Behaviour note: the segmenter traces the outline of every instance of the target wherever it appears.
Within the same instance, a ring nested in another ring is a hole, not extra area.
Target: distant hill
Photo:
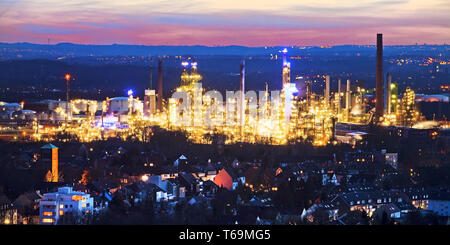
[[[95,56],[158,56],[167,55],[171,56],[216,55],[251,56],[277,54],[285,47],[276,46],[274,47],[256,47],[234,46],[217,46],[213,47],[205,46],[158,46],[136,45],[117,44],[107,45],[99,45],[64,43],[54,44],[48,45],[44,44],[22,43],[0,43],[0,60],[19,59],[54,58]],[[306,47],[287,47],[290,55],[306,55],[333,56],[337,54],[341,56],[374,56],[375,45],[341,45],[343,46],[323,47],[308,46]],[[408,45],[404,46],[385,46],[384,50],[384,54],[388,56],[393,55],[399,55],[403,53],[422,55],[432,55],[450,51],[450,45]]]

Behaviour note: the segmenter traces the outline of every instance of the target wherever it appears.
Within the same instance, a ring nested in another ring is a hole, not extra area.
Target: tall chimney
[[[389,115],[391,112],[391,82],[392,78],[391,73],[388,72],[387,75],[386,93],[386,111]]]
[[[163,60],[159,59],[158,64],[158,109],[161,113],[163,108],[162,106],[163,96],[163,90],[162,65],[162,61]]]
[[[339,114],[341,110],[341,80],[339,77],[338,82],[338,86],[337,99],[338,97],[337,106],[337,110]]]
[[[350,79],[347,79],[346,97],[346,108],[349,112],[350,110],[351,104],[350,91],[351,93],[350,88]]]
[[[240,70],[240,89],[241,95],[239,104],[240,110],[239,109],[240,115],[240,124],[241,128],[244,126],[245,118],[244,119],[245,113],[245,71],[245,60],[243,60],[241,61]]]
[[[375,113],[377,120],[381,117],[383,116],[384,108],[384,100],[383,96],[384,92],[383,85],[383,51],[382,34],[378,33],[380,34],[377,34],[377,48],[376,69],[376,104]]]
[[[150,74],[149,80],[150,78],[150,86],[149,88],[151,91],[152,87],[152,69],[154,68],[150,67],[150,72],[149,76]]]
[[[325,95],[324,95],[327,106],[328,105],[330,100],[329,97],[330,99],[330,75],[326,75],[326,82]]]

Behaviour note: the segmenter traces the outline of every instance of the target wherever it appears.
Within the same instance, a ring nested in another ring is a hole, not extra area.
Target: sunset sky
[[[206,45],[210,46],[227,45],[262,46],[287,45],[329,45],[352,44],[374,44],[376,32],[384,33],[384,41],[386,45],[424,43],[437,44],[450,43],[450,0],[276,0],[172,0],[168,1],[148,0],[130,0],[126,1],[106,0],[0,0],[0,42],[22,42],[47,43],[48,37],[52,43],[65,42],[95,44],[110,44],[114,43],[156,45]]]

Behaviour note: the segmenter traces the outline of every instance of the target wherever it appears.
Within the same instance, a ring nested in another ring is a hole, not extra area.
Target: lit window
[[[61,209],[65,206],[63,204],[60,204],[59,208]]]
[[[51,216],[54,214],[51,212],[43,212],[43,215],[46,216]]]
[[[53,223],[53,219],[49,218],[45,218],[41,221],[44,223]]]
[[[85,202],[84,204],[83,202],[82,207],[85,208],[86,206]]]
[[[78,201],[82,200],[82,197],[79,195],[76,195],[72,196],[72,198],[73,201]]]
[[[60,210],[59,213],[59,215],[63,215],[64,214],[62,210]]]

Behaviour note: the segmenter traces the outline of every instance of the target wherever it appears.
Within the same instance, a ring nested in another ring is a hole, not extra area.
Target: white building
[[[45,100],[44,103],[48,104],[48,109],[51,111],[50,120],[59,121],[64,121],[64,120],[72,118],[72,104],[68,103],[65,101],[49,100]]]
[[[81,192],[73,191],[71,187],[62,187],[58,188],[58,192],[44,194],[43,198],[40,202],[40,207],[39,211],[40,215],[40,224],[57,224],[58,220],[67,215],[74,217],[80,217],[83,215],[92,213],[93,209],[93,198],[88,194]]]
[[[143,103],[135,98],[131,99],[128,97],[114,97],[116,98],[111,98],[109,101],[109,110],[115,114],[117,113],[121,114],[125,114],[129,112],[129,110],[133,110],[131,111],[136,112],[142,113],[143,111]]]

